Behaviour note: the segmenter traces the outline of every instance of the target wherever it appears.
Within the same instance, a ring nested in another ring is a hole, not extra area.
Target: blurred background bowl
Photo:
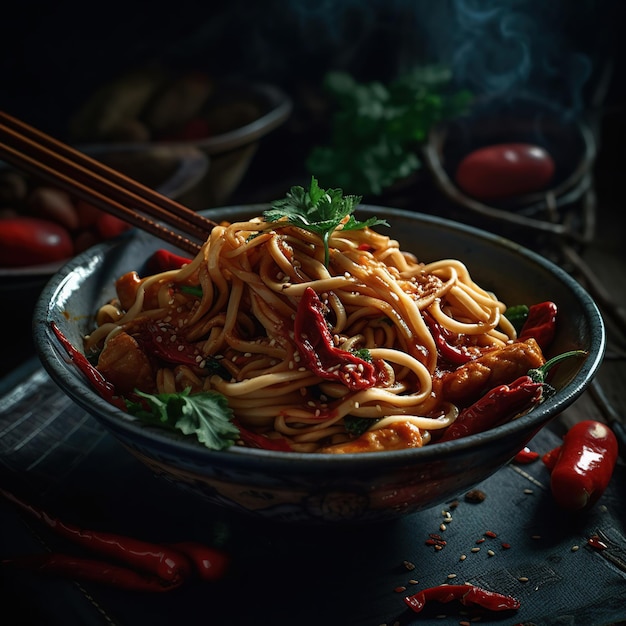
[[[588,357],[564,362],[551,382],[559,392],[523,417],[488,431],[470,437],[408,450],[338,455],[292,453],[235,447],[225,451],[212,451],[194,441],[142,425],[136,419],[112,406],[97,394],[60,347],[50,326],[53,322],[73,345],[82,352],[83,337],[92,330],[97,309],[114,296],[114,279],[132,269],[142,272],[141,261],[165,244],[140,231],[133,231],[129,237],[97,246],[71,261],[47,284],[36,307],[33,326],[37,350],[44,367],[64,391],[114,435],[127,449],[156,473],[190,494],[231,510],[263,519],[331,524],[390,520],[459,496],[498,470],[529,442],[533,436],[581,395],[600,366],[605,347],[604,327],[599,311],[590,296],[567,273],[537,254],[497,236],[436,217],[380,207],[360,207],[358,215],[385,218],[390,224],[389,234],[398,240],[402,249],[413,252],[423,262],[452,257],[464,261],[475,281],[510,305],[554,300],[560,311],[557,333],[547,357],[574,349],[587,350]],[[210,217],[232,221],[261,214],[267,204],[212,210]]]
[[[92,144],[76,146],[83,152],[173,199],[179,200],[205,177],[209,169],[210,157],[198,148],[190,145]],[[3,318],[12,328],[0,358],[0,376],[34,354],[31,333],[31,322],[34,306],[41,290],[54,273],[69,259],[49,263],[14,267],[0,267],[0,296],[5,303],[10,303],[10,307],[6,308]],[[3,163],[0,169],[0,178],[8,174],[12,180],[17,182],[23,196],[12,200],[5,198],[0,207],[8,215],[22,215],[29,211],[28,195],[34,190],[42,188],[55,189],[47,183],[35,180]],[[101,234],[92,231],[92,226],[70,232],[75,244],[79,236],[83,238],[85,247],[101,239]],[[0,230],[4,223],[0,217]]]
[[[132,70],[101,86],[76,111],[69,120],[69,138],[75,142],[123,142],[155,144],[179,144],[197,147],[211,158],[211,168],[197,186],[181,197],[181,201],[195,211],[226,204],[246,173],[261,139],[282,125],[288,118],[292,109],[292,100],[279,88],[270,84],[243,80],[215,78],[204,71],[176,70],[157,65]]]

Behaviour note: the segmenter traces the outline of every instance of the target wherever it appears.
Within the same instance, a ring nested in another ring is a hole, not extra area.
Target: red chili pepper
[[[198,542],[188,541],[172,543],[174,549],[186,555],[193,564],[196,572],[202,580],[211,581],[216,581],[224,577],[230,563],[230,559],[226,553]]]
[[[554,392],[553,388],[546,383],[547,374],[556,364],[567,358],[577,355],[585,354],[584,351],[569,351],[551,359],[538,368],[533,368],[525,375],[520,377],[511,383],[498,386],[488,392],[473,404],[460,412],[456,420],[448,426],[439,440],[441,442],[456,439],[487,430],[513,418],[521,412],[529,409],[542,402]]]
[[[587,510],[595,504],[604,492],[612,476],[618,456],[618,445],[616,436],[606,424],[593,420],[586,420],[574,424],[565,435],[562,443],[550,457],[556,457],[551,473],[551,490],[556,503],[564,509],[571,511]]]
[[[146,263],[146,271],[150,274],[155,274],[171,270],[179,269],[185,265],[190,263],[191,259],[181,256],[164,249],[158,249],[150,256]]]
[[[461,365],[466,363],[475,357],[465,346],[455,346],[449,343],[446,334],[446,330],[432,318],[429,314],[424,314],[423,318],[428,326],[437,347],[438,352],[441,357],[452,364]]]
[[[348,351],[342,350],[334,346],[332,337],[325,319],[323,304],[314,290],[308,287],[305,291],[298,306],[294,326],[294,340],[306,367],[322,378],[339,381],[352,390],[366,389],[375,385],[377,381],[376,371],[373,365]]]
[[[525,447],[517,453],[514,458],[514,462],[518,464],[528,464],[533,462],[537,460],[540,456],[538,452],[530,450],[531,449],[527,447]]]
[[[50,325],[52,330],[68,355],[102,398],[122,410],[127,410],[122,398],[117,395],[114,386],[104,378],[100,372],[92,365],[84,355],[75,348],[63,334],[55,323],[51,321]]]
[[[522,411],[530,408],[541,402],[543,383],[535,382],[528,376],[522,376],[509,385],[501,385],[493,389],[469,407],[462,410],[455,421],[445,431],[439,441],[449,441],[487,430],[514,417]]]
[[[424,589],[413,595],[404,598],[405,603],[415,613],[420,613],[427,603],[435,601],[442,603],[457,601],[462,605],[468,607],[480,607],[492,611],[518,610],[522,604],[514,597],[489,591],[473,585],[443,585]]]
[[[126,568],[97,560],[80,558],[60,553],[24,555],[0,561],[1,566],[33,570],[40,574],[66,577],[80,581],[94,582],[128,590],[152,592],[166,592],[178,587],[186,580],[181,577],[171,580],[165,580],[154,575],[149,575]]]
[[[170,583],[176,583],[189,577],[191,570],[191,565],[187,557],[175,549],[117,534],[84,529],[80,527],[66,523],[31,505],[20,499],[12,493],[0,488],[0,493],[27,513],[40,521],[59,535],[68,539],[80,546],[94,552],[117,560],[144,572],[150,573],[163,581]]]
[[[557,307],[555,303],[550,301],[543,302],[529,306],[528,316],[518,336],[520,342],[532,337],[537,341],[542,350],[545,350],[551,343],[554,337],[556,329]]]

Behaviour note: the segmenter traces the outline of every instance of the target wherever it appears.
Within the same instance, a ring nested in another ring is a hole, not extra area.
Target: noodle
[[[375,432],[407,421],[422,431],[424,442],[429,442],[432,433],[453,423],[460,407],[440,396],[437,378],[444,369],[437,352],[436,342],[423,316],[428,315],[447,332],[459,334],[466,348],[479,356],[483,350],[503,346],[515,339],[515,329],[504,317],[505,305],[473,281],[467,268],[456,258],[425,264],[400,249],[398,242],[369,228],[348,230],[336,229],[329,238],[329,262],[326,268],[322,243],[319,236],[284,222],[267,222],[259,219],[215,226],[199,254],[180,270],[170,270],[138,280],[133,299],[124,310],[120,302],[105,303],[97,314],[97,327],[85,340],[86,351],[99,351],[119,332],[136,333],[148,323],[171,330],[170,342],[193,347],[197,354],[194,364],[160,364],[154,375],[153,391],[161,393],[216,391],[226,397],[238,423],[258,434],[289,441],[290,449],[313,452],[351,439],[348,420],[367,420]],[[293,334],[301,299],[310,287],[323,303],[334,349],[349,351],[367,350],[368,361],[376,365],[377,383],[367,388],[354,389],[318,374],[306,361]],[[203,366],[210,361],[223,367],[222,374]]]

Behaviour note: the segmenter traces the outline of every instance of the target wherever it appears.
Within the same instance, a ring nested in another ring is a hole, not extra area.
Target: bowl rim
[[[559,393],[524,415],[515,420],[486,431],[451,441],[433,443],[419,448],[371,453],[327,454],[321,453],[287,452],[233,446],[226,450],[211,450],[198,444],[143,425],[135,418],[108,403],[86,383],[75,388],[65,382],[63,374],[68,361],[49,327],[53,297],[64,285],[73,271],[77,270],[133,237],[133,230],[120,239],[101,243],[75,257],[62,267],[45,286],[35,306],[33,320],[33,335],[36,351],[45,369],[63,390],[88,412],[97,407],[100,411],[96,419],[107,422],[113,432],[130,430],[134,438],[166,448],[176,449],[177,455],[196,463],[208,465],[213,460],[225,465],[244,466],[258,458],[269,469],[278,469],[297,464],[299,471],[326,472],[332,467],[348,464],[355,469],[374,469],[379,466],[397,467],[421,461],[433,461],[454,451],[465,451],[490,445],[494,441],[514,434],[518,430],[538,430],[577,399],[600,367],[606,347],[606,332],[602,316],[596,304],[584,288],[559,266],[537,253],[506,238],[478,228],[441,217],[406,210],[363,204],[356,209],[356,214],[381,215],[382,210],[386,219],[403,218],[469,235],[521,256],[553,274],[569,289],[577,294],[585,312],[599,338],[592,346],[577,376],[582,382],[568,381]],[[264,203],[223,207],[202,212],[215,217],[216,211],[224,219],[261,214],[269,205]]]

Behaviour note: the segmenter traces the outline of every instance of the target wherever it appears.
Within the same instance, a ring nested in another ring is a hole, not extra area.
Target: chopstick
[[[66,144],[4,112],[0,111],[0,157],[18,167],[65,190],[69,193],[191,254],[196,254],[214,226],[215,222]]]

